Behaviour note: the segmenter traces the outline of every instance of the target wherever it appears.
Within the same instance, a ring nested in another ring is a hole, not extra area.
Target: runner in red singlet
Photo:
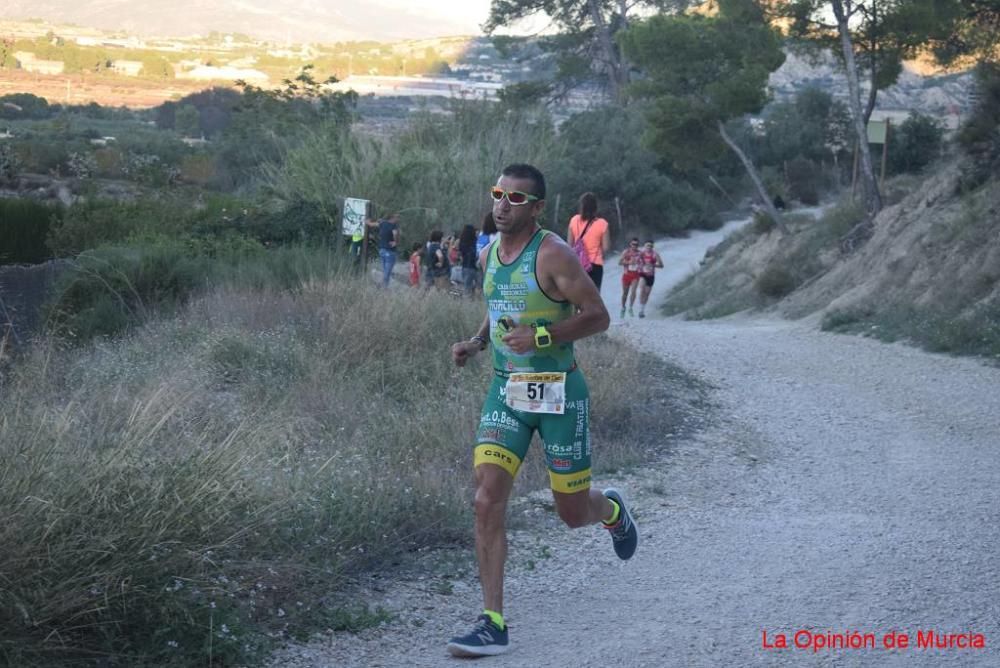
[[[639,283],[641,263],[641,253],[639,249],[639,239],[634,237],[629,242],[627,249],[622,253],[619,264],[625,268],[622,278],[622,292],[620,317],[624,319],[626,312],[626,303],[628,300],[628,315],[633,316],[633,307],[636,297],[636,287]]]
[[[640,301],[640,307],[639,318],[645,318],[645,309],[655,278],[655,272],[656,268],[663,268],[664,265],[661,256],[654,250],[654,242],[648,239],[640,253],[639,281]]]

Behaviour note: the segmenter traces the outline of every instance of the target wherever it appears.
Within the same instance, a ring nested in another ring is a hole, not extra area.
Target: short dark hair
[[[544,200],[546,196],[546,189],[545,178],[541,171],[532,165],[521,163],[515,163],[509,165],[502,170],[502,176],[531,179],[534,183],[533,194],[541,200]]]
[[[440,242],[443,237],[443,233],[439,230],[433,230],[430,234],[430,242]]]
[[[644,244],[654,244],[654,241],[651,239],[649,239],[645,241]]]

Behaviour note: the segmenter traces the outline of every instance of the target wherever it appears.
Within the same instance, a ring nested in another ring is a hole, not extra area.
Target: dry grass
[[[467,337],[479,323],[483,305],[407,291],[384,293],[355,282],[313,280],[292,291],[219,288],[190,302],[171,319],[150,321],[128,337],[64,349],[54,341],[34,347],[0,382],[0,621],[0,664],[30,665],[108,658],[114,666],[252,662],[267,648],[262,630],[278,636],[332,623],[339,610],[331,603],[343,578],[356,571],[380,567],[419,547],[469,541],[472,438],[490,371],[487,363],[459,371],[450,364],[449,343]],[[635,462],[662,415],[653,399],[662,389],[647,380],[651,368],[633,351],[600,336],[580,350],[594,399],[598,467],[615,468]],[[522,484],[546,484],[536,451]]]

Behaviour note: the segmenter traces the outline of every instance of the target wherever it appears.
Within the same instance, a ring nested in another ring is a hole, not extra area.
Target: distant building
[[[329,90],[344,91],[353,90],[361,95],[390,96],[401,96],[484,97],[490,99],[495,98],[502,85],[498,83],[479,82],[447,77],[362,76],[352,76],[333,84],[328,85]]]
[[[47,60],[37,59],[34,53],[29,52],[17,51],[14,55],[18,67],[24,71],[42,74],[54,75],[63,74],[65,67],[64,61]]]
[[[111,64],[111,70],[117,74],[128,76],[138,76],[141,72],[144,64],[140,61],[124,60],[114,60]]]
[[[188,70],[181,70],[176,73],[177,79],[190,79],[206,81],[215,80],[223,80],[232,81],[241,80],[258,84],[267,83],[269,77],[264,73],[255,69],[238,68],[226,66],[221,67],[204,65],[200,65]]]

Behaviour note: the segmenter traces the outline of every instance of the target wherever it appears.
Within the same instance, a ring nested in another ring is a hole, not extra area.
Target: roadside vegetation
[[[341,624],[376,623],[387,614],[361,610],[338,595],[349,575],[399,562],[409,550],[469,542],[471,474],[470,442],[491,368],[486,362],[458,371],[450,362],[449,343],[467,337],[481,319],[481,304],[402,290],[381,292],[327,264],[307,273],[309,258],[301,253],[286,264],[296,280],[246,267],[204,289],[166,316],[152,314],[122,336],[67,347],[60,339],[41,339],[4,373],[0,389],[0,545],[0,622],[5,630],[0,649],[5,665],[38,665],[106,657],[116,666],[254,662],[273,640]],[[660,403],[661,387],[634,379],[648,376],[648,360],[603,336],[580,347],[597,406],[595,438],[602,442],[599,470],[631,465],[655,442],[659,418],[676,407]],[[526,468],[524,486],[544,486],[544,469],[536,461]],[[639,388],[626,396],[615,389],[627,385]]]
[[[768,219],[762,216],[709,252],[701,268],[674,289],[666,303],[665,312],[693,318],[719,317],[750,309],[772,308],[789,317],[802,317],[818,312],[824,330],[873,336],[888,341],[907,341],[933,351],[1000,359],[1000,248],[996,233],[998,201],[997,172],[999,149],[997,108],[1000,98],[996,66],[983,65],[978,71],[979,104],[949,146],[944,146],[940,130],[929,119],[914,118],[900,129],[899,158],[891,164],[901,171],[919,170],[894,177],[882,185],[882,196],[886,207],[876,219],[872,238],[860,248],[844,246],[849,233],[864,217],[859,201],[846,194],[816,219],[787,217],[792,233],[779,242]]]

